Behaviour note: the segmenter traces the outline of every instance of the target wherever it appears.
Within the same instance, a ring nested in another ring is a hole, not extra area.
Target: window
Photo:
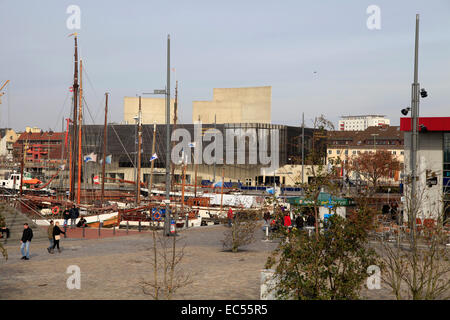
[[[340,150],[338,150],[335,152],[339,155],[340,154]]]
[[[404,155],[404,151],[401,151],[400,154],[403,155]]]
[[[356,153],[355,149],[353,152],[352,150],[352,154],[355,155]]]
[[[329,150],[328,153],[329,154],[331,155],[332,154],[332,150]]]
[[[348,155],[348,150],[345,150],[345,155]]]
[[[396,155],[396,151],[392,151],[392,154],[395,155]]]

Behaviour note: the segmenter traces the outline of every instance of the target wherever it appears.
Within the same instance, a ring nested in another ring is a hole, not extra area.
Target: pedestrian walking
[[[25,260],[29,260],[30,256],[30,246],[33,235],[32,229],[29,227],[28,223],[24,223],[24,227],[23,234],[21,240],[21,251],[22,257],[21,259]]]
[[[53,247],[54,244],[53,237],[54,222],[55,221],[51,220],[47,231],[48,233],[48,237],[50,244],[50,245],[47,249],[50,254],[50,251]]]
[[[53,230],[53,239],[54,243],[52,248],[50,251],[50,253],[54,254],[54,250],[57,246],[59,254],[61,252],[59,244],[60,239],[60,235],[61,233],[65,234],[65,232],[60,229],[59,226],[59,222],[56,222],[54,227]]]

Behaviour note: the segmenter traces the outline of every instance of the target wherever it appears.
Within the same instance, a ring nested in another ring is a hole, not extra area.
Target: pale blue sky
[[[192,100],[210,100],[213,87],[272,86],[272,122],[277,124],[300,125],[302,111],[309,126],[313,117],[322,113],[336,123],[341,115],[356,114],[386,114],[395,125],[399,123],[400,109],[409,106],[413,67],[415,13],[421,14],[419,78],[421,85],[429,91],[429,97],[421,101],[421,116],[450,116],[450,0],[414,1],[393,0],[239,1],[234,0],[222,1],[78,1],[50,0],[34,1],[0,0],[1,49],[0,54],[0,81],[12,80],[0,107],[0,127],[9,125],[20,131],[28,125],[35,125],[44,129],[60,130],[62,117],[70,114],[70,99],[66,100],[73,75],[73,39],[66,36],[73,31],[66,29],[66,8],[73,3],[81,7],[80,51],[90,82],[85,77],[84,87],[90,111],[97,124],[103,121],[104,91],[110,92],[110,120],[120,122],[123,116],[123,97],[165,87],[166,37],[170,33],[172,41],[172,62],[180,87],[181,122],[191,123]],[[373,3],[381,8],[381,30],[368,30],[366,8]],[[90,116],[86,113],[86,123],[92,123]]]

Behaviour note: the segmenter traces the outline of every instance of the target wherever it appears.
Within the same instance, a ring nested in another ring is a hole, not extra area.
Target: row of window
[[[353,155],[360,154],[361,154],[361,151],[353,150],[352,153]],[[333,154],[333,150],[331,149],[329,149],[328,152],[329,155],[331,155]],[[347,155],[349,154],[349,150],[344,150],[344,152],[343,154]],[[339,155],[341,154],[341,150],[336,150],[336,154]],[[392,151],[390,152],[394,155],[397,155],[397,151]],[[373,153],[373,151],[364,151],[364,153],[370,152],[368,153]],[[400,155],[404,155],[404,151],[400,151]]]

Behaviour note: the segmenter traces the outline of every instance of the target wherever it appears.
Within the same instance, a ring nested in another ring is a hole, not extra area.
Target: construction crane
[[[10,81],[11,80],[7,80],[0,88],[0,105],[1,103],[1,98],[4,94],[5,93],[1,92],[4,88]]]

